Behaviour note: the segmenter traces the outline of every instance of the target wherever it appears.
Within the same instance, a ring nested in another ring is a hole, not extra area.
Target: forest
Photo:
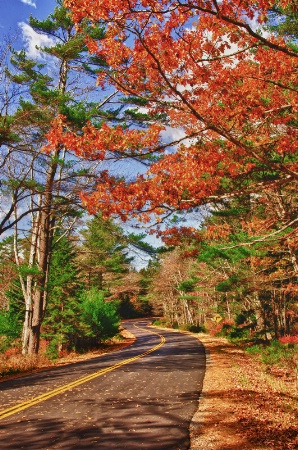
[[[129,1],[57,0],[55,10],[41,22],[31,15],[29,23],[34,31],[47,37],[48,44],[38,49],[43,55],[42,61],[29,58],[25,50],[15,51],[13,35],[2,44],[0,58],[1,95],[0,124],[0,352],[36,355],[45,352],[52,358],[71,351],[86,351],[116,335],[122,318],[158,317],[157,323],[184,330],[208,332],[246,341],[298,344],[297,125],[297,104],[298,8],[296,2],[280,1],[133,0]]]

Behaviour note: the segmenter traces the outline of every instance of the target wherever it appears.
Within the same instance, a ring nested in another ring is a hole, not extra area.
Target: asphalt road
[[[141,450],[183,450],[189,448],[189,423],[197,407],[205,370],[205,353],[203,345],[196,339],[190,335],[154,329],[147,327],[147,321],[140,320],[123,324],[138,338],[133,345],[122,350],[89,360],[0,383],[0,449],[29,449],[34,450],[51,449],[89,449],[112,450],[116,449]]]

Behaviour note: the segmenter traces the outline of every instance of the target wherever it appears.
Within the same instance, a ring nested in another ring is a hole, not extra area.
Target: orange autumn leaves
[[[99,129],[89,122],[86,126],[82,128],[82,133],[79,135],[75,132],[66,129],[65,116],[59,115],[53,122],[53,126],[51,130],[47,135],[48,143],[44,148],[45,152],[49,152],[58,145],[62,144],[73,151],[78,155],[82,156],[87,159],[104,160],[108,152],[115,152],[120,153],[123,157],[128,156],[141,156],[148,151],[150,152],[150,147],[153,143],[157,143],[159,139],[159,134],[164,127],[158,124],[153,124],[144,131],[124,129],[120,126],[114,127],[109,126],[107,123],[103,123]]]
[[[248,19],[263,23],[273,2],[269,1],[253,2],[225,1],[221,2],[199,1],[110,1],[66,0],[78,24],[86,18],[92,21],[104,21],[107,31],[106,38],[97,43],[88,37],[88,50],[105,58],[108,67],[99,74],[98,84],[115,86],[123,94],[146,99],[146,110],[152,118],[146,130],[122,128],[105,122],[99,130],[90,124],[85,127],[81,135],[67,131],[61,119],[57,120],[52,131],[48,136],[49,143],[48,150],[59,143],[87,158],[103,160],[113,153],[119,158],[133,158],[158,153],[158,161],[150,162],[146,173],[137,174],[131,179],[118,180],[103,171],[96,193],[82,197],[92,213],[100,209],[106,214],[120,214],[124,220],[128,213],[150,221],[151,213],[166,214],[176,209],[186,209],[208,203],[237,191],[257,192],[259,188],[262,171],[272,172],[272,180],[286,183],[297,178],[297,162],[293,156],[297,150],[297,128],[293,125],[297,114],[297,58],[281,37],[255,31]],[[173,145],[170,151],[164,151],[168,145],[162,145],[164,126],[156,117],[162,117],[167,125],[190,139],[183,144]],[[280,1],[280,6],[287,7],[292,2]]]

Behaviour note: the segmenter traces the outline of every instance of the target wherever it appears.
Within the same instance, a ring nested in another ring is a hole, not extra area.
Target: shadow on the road
[[[170,398],[150,398],[152,399],[138,398],[138,402],[124,398],[120,400],[116,397],[108,399],[111,407],[115,409],[115,415],[104,415],[104,404],[97,411],[94,417],[82,416],[76,421],[69,421],[66,416],[64,420],[58,419],[42,419],[42,413],[30,420],[30,412],[23,419],[19,419],[12,436],[10,432],[10,426],[2,423],[0,427],[0,448],[5,450],[28,449],[32,450],[57,449],[83,449],[118,450],[122,449],[135,450],[145,449],[150,450],[185,450],[189,448],[188,419],[180,416],[181,402],[170,402]],[[198,394],[194,392],[184,393],[186,399],[198,398]],[[89,403],[93,403],[93,399],[89,399]],[[165,411],[164,405],[168,405]],[[174,422],[175,426],[171,426]]]

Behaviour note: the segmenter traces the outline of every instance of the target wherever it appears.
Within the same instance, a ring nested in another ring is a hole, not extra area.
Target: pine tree
[[[68,121],[68,126],[72,129],[78,131],[92,118],[96,124],[100,119],[101,109],[103,115],[106,101],[99,103],[92,100],[93,93],[94,73],[102,63],[99,58],[90,57],[84,39],[86,30],[76,33],[68,11],[59,0],[54,12],[46,20],[40,21],[31,17],[30,26],[38,33],[51,37],[49,46],[39,49],[47,59],[48,65],[41,64],[29,59],[24,51],[13,53],[10,68],[7,72],[12,82],[23,87],[25,94],[20,100],[18,109],[14,114],[14,126],[12,131],[18,136],[18,144],[9,155],[10,161],[14,158],[15,169],[14,173],[8,173],[11,163],[3,167],[7,173],[7,182],[14,200],[10,209],[14,212],[15,236],[15,248],[18,249],[19,235],[18,224],[24,217],[31,221],[30,240],[27,265],[31,270],[23,277],[20,272],[22,289],[26,306],[23,334],[23,353],[38,353],[41,325],[46,313],[46,309],[53,237],[53,231],[61,223],[65,230],[72,227],[80,213],[79,189],[92,189],[95,182],[96,166],[84,163],[78,158],[70,158],[67,148],[58,144],[50,155],[41,151],[46,142],[46,135],[50,128],[51,121],[61,113]],[[97,40],[103,36],[102,28],[96,26],[90,31]],[[23,207],[23,200],[28,200],[25,213],[18,214],[19,206]],[[15,257],[17,265],[21,266],[22,262],[18,252]],[[88,90],[88,78],[93,87]],[[82,74],[80,80],[77,74]]]
[[[85,274],[85,282],[90,287],[96,287],[97,289],[109,292],[111,286],[120,282],[123,275],[128,272],[131,260],[128,256],[128,249],[121,228],[115,224],[112,220],[104,220],[98,216],[87,222],[87,228],[81,232],[83,239],[82,245],[80,251],[80,265]]]
[[[71,241],[71,237],[66,237],[59,232],[54,236],[53,245],[53,250],[51,260],[51,267],[48,285],[48,301],[46,314],[43,326],[42,336],[49,342],[47,349],[49,355],[55,357],[64,349],[69,350],[76,347],[77,336],[80,332],[79,318],[80,312],[80,304],[79,297],[83,287],[80,277],[79,270],[76,263],[76,249]]]

